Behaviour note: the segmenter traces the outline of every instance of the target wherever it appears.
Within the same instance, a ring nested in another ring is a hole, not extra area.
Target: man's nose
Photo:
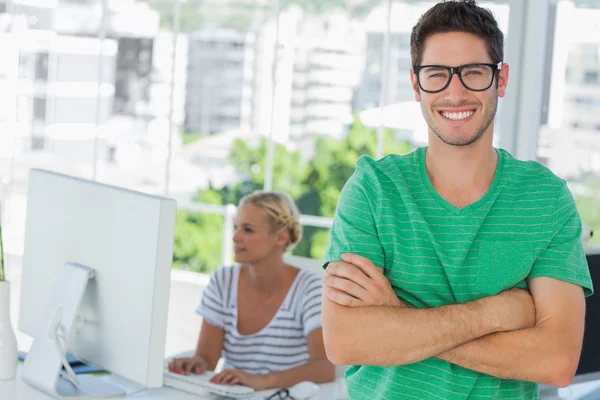
[[[462,100],[466,97],[468,90],[464,86],[460,80],[458,75],[455,73],[452,77],[450,82],[448,86],[445,90],[445,94],[444,98],[452,102],[458,102]]]

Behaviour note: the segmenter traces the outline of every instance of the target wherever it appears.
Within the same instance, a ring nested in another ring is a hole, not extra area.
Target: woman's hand
[[[252,374],[240,369],[228,369],[216,374],[211,380],[212,383],[231,385],[239,384],[253,388],[258,391],[269,388],[268,375],[262,375]]]
[[[203,357],[199,356],[194,356],[186,358],[175,358],[170,362],[168,367],[169,371],[180,374],[187,375],[191,373],[200,374],[208,369],[208,365],[206,361]]]

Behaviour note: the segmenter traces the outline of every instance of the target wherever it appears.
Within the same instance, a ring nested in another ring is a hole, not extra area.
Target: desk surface
[[[15,380],[7,381],[0,381],[0,390],[2,400],[49,400],[53,398],[34,388],[24,382],[18,376]],[[216,398],[209,395],[205,396],[207,397],[188,394],[175,389],[163,387],[158,389],[151,389],[143,391],[127,397],[128,398],[139,400],[162,400],[166,399],[185,400],[213,400]],[[339,398],[342,385],[338,382],[319,385],[321,388],[319,395],[318,400],[335,400]],[[255,398],[264,398],[274,391],[259,392]]]
[[[9,381],[0,381],[0,391],[2,400],[52,400],[53,398],[31,387],[17,377],[17,379]],[[214,400],[215,398],[208,395],[206,397],[193,395],[170,388],[163,387],[163,388],[148,390],[126,397],[137,400],[162,400],[166,399],[183,400]],[[591,392],[600,390],[600,380],[580,384],[572,385],[571,387],[559,390],[560,396],[542,397],[549,400],[560,399],[583,400],[598,399]],[[345,391],[341,382],[337,382],[320,385],[321,389],[317,400],[336,400],[345,398]],[[261,392],[251,400],[262,399],[272,393],[272,391]]]

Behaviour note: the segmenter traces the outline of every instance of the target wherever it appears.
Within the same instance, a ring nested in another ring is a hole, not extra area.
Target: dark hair
[[[490,10],[478,6],[476,0],[449,0],[437,4],[422,15],[412,31],[411,38],[411,56],[413,65],[417,66],[421,63],[424,45],[427,38],[435,34],[453,32],[464,32],[473,34],[485,40],[488,53],[494,64],[503,61],[504,51],[504,37],[495,18]]]

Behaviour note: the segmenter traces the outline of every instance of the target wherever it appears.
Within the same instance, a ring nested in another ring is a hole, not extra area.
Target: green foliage
[[[575,196],[575,200],[581,217],[582,223],[585,225],[591,226],[594,232],[596,233],[589,242],[591,244],[600,244],[600,218],[600,207],[598,206],[600,199],[600,179],[597,178],[585,183],[585,186],[591,191],[591,195],[587,196]]]
[[[272,12],[270,8],[240,3],[230,2],[226,4],[219,5],[197,0],[182,2],[184,1],[180,1],[180,17],[179,22],[180,32],[191,32],[209,26],[215,26],[221,28],[228,28],[242,31],[246,30],[251,26],[253,19],[262,14]],[[168,30],[172,30],[175,11],[174,1],[169,0],[148,0],[149,5],[160,14],[160,26]]]
[[[228,190],[233,196],[228,197],[228,201],[235,204],[244,196],[256,190],[262,189],[264,185],[264,173],[266,166],[267,140],[263,140],[258,148],[252,148],[242,140],[238,139],[234,143],[229,159],[231,165],[240,173],[247,176],[247,180]],[[274,149],[273,178],[273,191],[284,191],[294,198],[300,197],[306,190],[306,186],[303,182],[308,170],[308,164],[299,151],[289,151],[283,145],[275,144]]]
[[[315,138],[315,153],[313,159],[307,160],[298,150],[289,150],[278,144],[274,147],[273,190],[288,193],[295,201],[301,213],[311,215],[333,217],[342,187],[354,171],[357,159],[362,155],[376,156],[377,131],[362,124],[359,120],[355,119],[345,140],[337,140],[322,138]],[[201,272],[210,272],[220,265],[223,234],[223,216],[180,212],[177,221],[174,261],[174,266]],[[266,140],[262,141],[258,147],[252,147],[242,140],[235,140],[229,158],[230,163],[242,177],[242,181],[234,186],[218,190],[211,189],[198,192],[195,201],[212,204],[238,204],[242,197],[255,191],[263,189],[267,146]],[[315,258],[322,258],[327,247],[329,239],[329,229],[305,226],[303,238],[293,251],[294,254]],[[385,153],[405,154],[412,149],[408,142],[395,140],[394,134],[391,130],[384,133],[384,147]]]
[[[221,263],[221,252],[223,244],[223,235],[224,225],[223,216],[210,214],[185,211],[178,211],[177,215],[173,254],[173,267],[199,272],[210,273]],[[208,204],[221,204],[221,196],[213,190],[200,191],[194,201]]]
[[[210,25],[225,28],[229,28],[243,31],[249,28],[254,20],[259,17],[263,20],[274,15],[275,10],[274,6],[264,6],[256,4],[249,5],[248,3],[232,1],[220,5],[198,0],[192,0],[180,3],[180,32],[190,32]],[[334,9],[346,10],[353,16],[357,18],[365,18],[371,10],[382,2],[381,0],[329,0],[325,1],[319,0],[282,0],[281,5],[283,11],[292,5],[297,5],[311,15],[318,15]],[[169,0],[147,0],[151,7],[160,13],[160,26],[169,30],[173,27],[174,6],[173,2]]]
[[[191,144],[201,139],[203,137],[199,134],[191,133],[182,133],[183,146],[184,145],[186,145]]]

